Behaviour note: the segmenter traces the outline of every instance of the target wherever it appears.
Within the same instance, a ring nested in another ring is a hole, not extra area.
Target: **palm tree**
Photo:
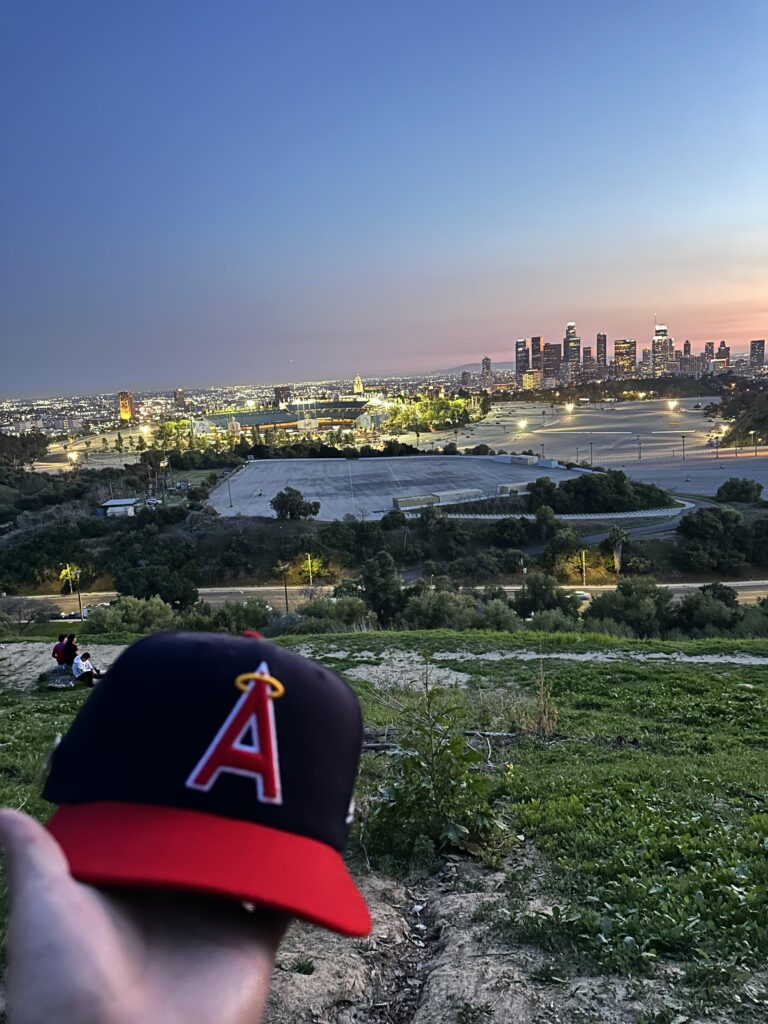
[[[611,529],[608,535],[608,540],[612,547],[613,553],[614,569],[617,576],[620,575],[621,570],[623,545],[629,540],[629,533],[622,527],[615,524]]]

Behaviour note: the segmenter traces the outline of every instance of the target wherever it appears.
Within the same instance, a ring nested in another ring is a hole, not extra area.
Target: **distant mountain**
[[[464,364],[446,369],[433,371],[435,374],[459,374],[465,371],[478,374],[480,373],[482,364],[480,362]],[[501,370],[512,370],[516,367],[514,361],[492,361],[492,371]]]

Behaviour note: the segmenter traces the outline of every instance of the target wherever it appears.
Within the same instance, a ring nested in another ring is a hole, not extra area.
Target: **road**
[[[285,596],[283,586],[263,586],[259,587],[225,588],[201,588],[199,592],[202,599],[214,606],[220,606],[226,601],[244,601],[250,598],[261,598],[279,612],[285,611]],[[768,596],[768,580],[726,581],[726,585],[736,590],[742,603],[754,603]],[[61,612],[69,613],[77,611],[77,597],[73,595],[33,595],[30,600],[49,601],[57,606]],[[309,587],[288,587],[288,606],[291,611],[307,601],[310,596]],[[111,601],[117,596],[115,592],[90,592],[82,594],[83,606]],[[660,582],[659,586],[667,587],[674,595],[681,596],[703,585],[702,583]],[[594,595],[615,589],[615,584],[600,585],[565,585],[564,590],[581,591]],[[329,596],[332,592],[332,586],[314,587],[314,596]],[[503,587],[511,595],[520,589],[520,584]]]

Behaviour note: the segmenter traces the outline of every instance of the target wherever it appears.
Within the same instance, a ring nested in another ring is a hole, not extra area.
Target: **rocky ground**
[[[303,925],[294,925],[279,953],[265,1024],[508,1024],[515,1021],[531,1024],[635,1024],[640,1021],[686,1024],[698,1019],[677,1013],[673,979],[665,985],[632,978],[573,976],[561,980],[541,952],[500,938],[508,902],[507,873],[490,871],[456,857],[436,876],[411,886],[374,875],[363,876],[361,885],[372,911],[374,927],[369,940],[352,941]],[[529,894],[530,910],[537,905],[535,871]],[[521,849],[521,862],[530,869],[531,854]]]

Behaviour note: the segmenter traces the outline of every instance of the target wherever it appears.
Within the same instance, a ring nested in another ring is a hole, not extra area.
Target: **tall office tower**
[[[353,391],[354,395],[362,395],[364,392],[364,386],[360,375],[356,373],[354,380],[353,387]]]
[[[725,340],[721,340],[715,357],[719,360],[725,360],[725,365],[726,367],[730,365],[730,347],[726,344]]]
[[[594,367],[594,362],[592,354],[592,346],[585,346],[583,350],[582,357],[582,363],[583,367]]]
[[[756,339],[750,341],[749,363],[750,367],[762,367],[765,362],[765,339]]]
[[[482,366],[480,378],[480,384],[485,387],[492,385],[494,381],[494,376],[492,370],[492,363],[490,357],[485,356],[482,360]]]
[[[119,391],[118,398],[119,419],[123,422],[130,422],[133,418],[135,413],[133,393],[130,391]]]
[[[174,390],[174,403],[177,408],[185,408],[186,404],[186,401],[183,389],[178,388]]]
[[[565,363],[571,363],[577,366],[580,362],[580,339],[576,334],[576,326],[574,322],[568,322],[566,326],[566,331],[563,343],[563,348],[562,361]]]
[[[674,357],[674,341],[669,337],[666,325],[656,323],[651,348],[651,355],[652,373],[655,378],[667,372]]]
[[[599,367],[605,367],[607,364],[607,335],[604,333],[597,333],[596,340],[596,362]]]
[[[531,370],[542,370],[541,342],[541,336],[531,336]]]
[[[530,368],[530,355],[526,338],[516,340],[515,347],[515,373],[518,386],[522,386],[522,377]]]
[[[558,343],[544,343],[542,351],[542,376],[543,380],[557,382],[560,378],[561,370],[562,354],[561,345]]]
[[[288,385],[282,385],[280,386],[275,386],[274,391],[274,397],[275,405],[279,406],[280,405],[289,402],[291,398],[291,387]]]
[[[614,342],[614,365],[618,376],[631,378],[635,375],[636,369],[636,341],[633,339],[619,339]]]
[[[683,345],[683,357],[691,357],[691,344],[689,340],[686,340]]]
[[[715,358],[714,341],[706,341],[704,347],[704,352],[703,352],[705,363]]]
[[[461,387],[466,388],[470,387],[472,383],[472,373],[469,371],[462,371],[461,376]]]

